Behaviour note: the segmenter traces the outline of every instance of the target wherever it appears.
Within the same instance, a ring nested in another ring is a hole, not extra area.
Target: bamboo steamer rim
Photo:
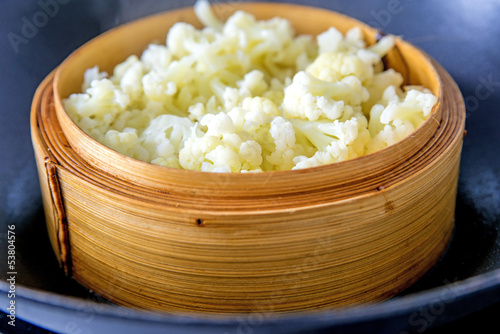
[[[102,52],[104,47],[109,51],[115,47],[122,61],[131,54],[139,54],[150,43],[166,35],[169,26],[178,21],[184,21],[200,26],[191,7],[158,14],[117,27],[88,42],[69,56],[55,71],[53,83],[55,112],[68,143],[83,159],[93,167],[118,179],[162,192],[172,192],[190,195],[224,197],[243,197],[268,196],[298,193],[311,190],[312,183],[319,188],[328,188],[337,187],[347,182],[355,183],[367,178],[375,178],[387,173],[415,155],[434,135],[441,122],[442,104],[442,82],[429,56],[414,46],[396,37],[396,47],[387,57],[389,62],[398,62],[404,73],[406,83],[420,84],[422,80],[431,83],[430,88],[438,99],[427,121],[416,130],[412,135],[393,145],[374,153],[337,163],[298,170],[251,173],[211,173],[169,168],[140,161],[121,154],[99,143],[81,130],[71,119],[64,109],[62,99],[73,93],[80,92],[74,88],[80,85],[83,71],[96,65],[93,59],[100,53],[109,54],[109,52]],[[344,33],[350,28],[357,26],[361,29],[369,44],[374,42],[378,31],[361,22],[347,16],[328,10],[299,5],[266,3],[226,3],[214,5],[215,12],[224,20],[238,9],[254,14],[259,19],[266,19],[279,16],[292,20],[292,25],[298,33],[310,33],[308,25],[311,18],[321,18],[320,22],[334,22],[316,28],[314,35],[327,29],[332,25]],[[413,73],[417,78],[410,78],[406,60],[401,61],[401,53],[412,56],[419,64],[421,71]],[[117,62],[100,58],[100,70],[110,71]],[[131,32],[137,34],[139,41],[138,46],[121,43],[129,40]],[[75,83],[70,81],[76,74],[80,80]],[[350,179],[346,180],[344,175],[349,175]],[[143,37],[153,35],[152,39]],[[158,26],[162,28],[150,29]]]

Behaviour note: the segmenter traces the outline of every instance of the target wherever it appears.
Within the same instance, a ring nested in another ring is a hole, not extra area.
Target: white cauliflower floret
[[[142,79],[144,72],[143,66],[141,61],[137,61],[130,65],[121,78],[120,82],[120,86],[121,90],[129,96],[132,101],[138,101],[143,94]]]
[[[385,35],[375,44],[366,49],[368,50],[375,53],[381,57],[385,56],[394,46],[395,45],[395,41],[394,36],[389,35]]]
[[[115,87],[109,79],[102,79],[100,80],[93,80],[90,87],[82,94],[73,94],[63,102],[65,108],[73,119],[79,119],[87,117],[107,117],[111,121],[117,113],[124,110],[130,102],[130,98],[119,89]]]
[[[273,119],[269,132],[273,139],[275,147],[273,152],[269,155],[266,156],[267,162],[271,164],[273,170],[291,170],[294,166],[294,159],[296,155],[303,153],[303,147],[296,144],[295,130],[293,124],[281,117],[277,117]]]
[[[374,104],[380,101],[382,97],[384,92],[389,86],[393,86],[399,90],[399,88],[403,83],[403,78],[401,74],[397,72],[392,69],[388,69],[388,70],[375,74],[366,87],[369,93],[369,99],[362,103],[363,110],[365,115],[369,115],[369,113]]]
[[[294,159],[295,165],[294,169],[298,169],[309,168],[329,164],[342,161],[349,159],[349,150],[348,146],[344,143],[338,140],[332,140],[328,146],[322,151],[317,151],[312,157],[308,158],[304,156],[298,156]]]
[[[177,59],[179,59],[190,54],[192,50],[188,50],[190,43],[196,45],[197,34],[198,32],[193,26],[187,23],[183,22],[176,22],[170,29],[167,36],[166,43],[167,47]]]
[[[319,52],[320,54],[328,52],[336,52],[338,49],[340,44],[345,37],[334,27],[330,27],[328,30],[322,33],[317,36],[317,41],[319,48]]]
[[[261,70],[271,77],[278,78],[282,81],[287,77],[291,77],[296,70],[305,68],[317,54],[317,48],[311,36],[303,35],[294,38],[294,31],[290,24],[287,20],[276,17],[266,21],[257,21],[253,15],[240,11],[236,11],[226,22],[223,29],[223,34],[238,51],[244,54],[249,63],[250,68]]]
[[[346,38],[342,38],[342,34],[333,27],[318,36],[318,41],[320,48],[320,54],[312,64],[307,67],[306,71],[310,73],[314,76],[322,80],[333,82],[340,80],[344,77],[354,75],[364,83],[372,78],[375,72],[374,66],[380,63],[382,57],[391,49],[394,44],[394,40],[392,36],[385,36],[372,46],[366,49],[364,47],[364,43],[359,42],[359,30],[352,28]]]
[[[361,49],[366,47],[366,43],[364,39],[363,33],[359,27],[354,27],[347,31],[344,38],[345,45],[348,45],[356,49]]]
[[[153,70],[160,71],[158,70],[166,69],[172,60],[172,54],[170,50],[164,45],[150,44],[146,50],[142,54],[140,59],[143,64],[145,71],[149,71]]]
[[[166,43],[168,49],[175,58],[180,59],[185,56],[192,55],[204,55],[209,48],[206,48],[213,42],[214,34],[208,30],[198,30],[190,24],[183,22],[176,22],[170,29],[167,36]]]
[[[437,98],[429,92],[416,89],[409,89],[405,94],[399,94],[395,86],[388,86],[384,92],[381,101],[373,106],[370,112],[370,121],[368,126],[373,139],[368,148],[368,152],[373,152],[391,145],[399,141],[408,136],[425,121],[434,106],[437,102]]]
[[[335,27],[330,27],[328,30],[322,33],[317,36],[317,40],[319,48],[319,53],[340,52],[354,52],[361,49],[365,48],[365,40],[364,42],[362,31],[357,27],[350,29],[344,36]]]
[[[99,81],[100,80],[108,77],[108,74],[105,72],[99,72],[99,70],[98,65],[94,67],[86,70],[84,74],[84,80],[81,89],[82,91],[86,91],[91,85],[91,82],[95,80]]]
[[[209,1],[205,0],[198,0],[194,5],[194,10],[196,14],[199,19],[205,26],[210,27],[218,31],[221,31],[223,27],[223,23],[218,19],[212,10]]]
[[[211,90],[225,110],[230,110],[240,104],[243,99],[250,96],[250,92],[243,90],[240,91],[236,88],[224,85],[219,78],[215,77],[210,80],[209,84],[211,89]]]
[[[398,95],[396,87],[390,85],[384,92],[382,100],[371,109],[375,109],[370,117],[370,122],[380,123],[386,125],[397,119],[410,121],[414,126],[416,128],[422,124],[430,113],[433,107],[437,103],[437,99],[433,94],[415,89],[411,89],[409,90],[401,96]],[[379,112],[381,108],[379,105],[384,106],[383,111]]]
[[[207,113],[205,106],[205,104],[199,102],[190,106],[188,109],[189,116],[187,117],[192,121],[198,121],[202,119],[204,115],[208,114]]]
[[[284,82],[281,81],[276,78],[272,78],[269,83],[269,89],[265,92],[264,92],[262,96],[271,100],[277,105],[281,105],[283,101],[284,95],[284,88],[292,84],[292,79],[290,78],[286,78]]]
[[[291,42],[294,37],[294,31],[289,21],[281,18],[275,17],[269,20],[258,21],[253,15],[242,11],[237,11],[227,20],[223,28],[223,34],[227,36],[236,36],[242,39],[240,46],[244,48],[252,44],[255,44],[248,50],[252,57],[265,53],[270,53],[282,50],[284,45]]]
[[[312,64],[307,67],[306,71],[316,78],[326,81],[333,82],[339,81],[348,76],[355,76],[363,82],[371,78],[374,72],[373,64],[363,62],[364,59],[355,54],[351,54],[335,52],[327,52],[319,55],[317,59]]]
[[[233,123],[239,131],[256,132],[259,127],[269,125],[274,117],[278,116],[281,114],[278,108],[271,100],[260,97],[247,97],[242,102],[240,106],[234,108],[226,114],[232,119]]]
[[[320,118],[326,118],[334,120],[342,116],[345,105],[344,99],[349,103],[354,96],[361,96],[361,99],[366,99],[368,96],[365,88],[358,83],[354,77],[350,78],[344,82],[327,82],[316,78],[305,72],[301,71],[294,76],[292,84],[286,88],[283,101],[283,109],[286,115],[291,118],[298,118],[307,119],[314,121]],[[362,101],[355,101],[360,103]]]
[[[131,55],[123,62],[119,64],[114,68],[112,77],[109,79],[112,80],[114,84],[119,85],[119,84],[122,79],[124,75],[129,69],[131,67],[135,64],[139,62],[140,64],[140,59],[135,55]]]
[[[140,146],[136,129],[126,128],[122,131],[112,130],[107,131],[102,141],[103,144],[112,149],[124,155],[143,161],[149,161],[150,157],[149,153],[144,148]]]
[[[258,70],[253,70],[245,74],[244,79],[237,82],[237,86],[239,87],[240,94],[243,95],[242,92],[248,92],[252,96],[260,96],[268,90],[269,86],[265,80],[265,74]]]
[[[347,114],[345,118],[332,121],[318,121],[314,122],[301,120],[291,120],[297,131],[305,138],[300,141],[308,140],[317,150],[315,154],[309,158],[305,156],[299,156],[294,159],[295,165],[294,169],[312,167],[341,161],[359,156],[365,154],[365,147],[370,140],[370,135],[367,129],[367,121],[365,116],[360,112],[350,111],[351,118]]]
[[[378,132],[367,145],[367,153],[371,153],[382,149],[394,144],[411,135],[411,134],[415,129],[413,125],[410,121],[406,120],[397,119],[389,124],[384,126],[383,129]]]
[[[185,140],[190,137],[193,131],[200,131],[195,128],[195,124],[185,117],[180,117],[172,115],[160,115],[152,120],[147,128],[141,133],[140,138],[141,143],[151,152],[153,152],[152,157],[154,159],[161,156],[166,157],[171,154],[178,155],[179,150],[182,148]]]
[[[143,76],[142,81],[144,92],[148,99],[155,101],[162,101],[168,98],[177,93],[177,87],[176,83],[170,80],[168,73],[164,71],[160,72],[154,70]]]
[[[235,133],[235,128],[230,117],[222,112],[216,115],[212,114],[205,115],[200,122],[201,126],[206,126],[207,130],[202,136],[194,135],[187,139],[179,153],[179,160],[182,167],[186,169],[215,172],[235,172],[259,170],[262,162],[262,154],[260,145],[256,142],[251,140],[245,140]]]

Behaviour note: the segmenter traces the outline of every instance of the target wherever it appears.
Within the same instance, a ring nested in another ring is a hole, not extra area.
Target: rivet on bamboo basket
[[[74,53],[41,84],[34,97],[31,122],[33,142],[40,179],[49,235],[57,257],[67,273],[88,288],[118,304],[147,309],[175,312],[237,313],[258,310],[281,312],[327,308],[379,301],[393,296],[413,283],[431,268],[445,251],[453,230],[455,199],[464,124],[464,104],[457,86],[444,69],[417,48],[400,40],[388,57],[389,65],[404,74],[407,83],[426,85],[439,99],[431,118],[410,137],[377,153],[337,164],[295,171],[237,174],[216,174],[169,169],[141,162],[121,155],[101,145],[83,133],[70,119],[62,107],[61,99],[78,90],[84,70],[96,65],[108,71],[131,54],[139,54],[152,40],[164,40],[170,26],[180,20],[198,24],[191,7],[160,14],[119,27],[89,42]],[[330,11],[289,4],[235,3],[219,13],[228,16],[235,10],[242,9],[264,19],[279,15],[290,20],[298,33],[318,34],[333,25],[342,32],[359,25],[369,42],[374,42],[376,31],[353,19]]]

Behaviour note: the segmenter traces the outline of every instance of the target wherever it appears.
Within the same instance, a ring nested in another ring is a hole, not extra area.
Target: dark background
[[[291,332],[314,328],[358,332],[417,332],[441,333],[472,328],[479,331],[490,326],[498,330],[496,316],[500,311],[500,241],[498,230],[500,219],[500,135],[498,129],[500,117],[500,2],[496,0],[429,0],[286,1],[331,9],[349,15],[389,33],[398,35],[421,48],[438,61],[455,79],[464,97],[467,109],[466,136],[463,148],[457,205],[455,235],[449,250],[438,266],[414,286],[386,306],[324,315],[319,318],[303,318],[270,324],[264,322],[250,328],[252,332],[279,331]],[[31,322],[73,333],[98,332],[97,321],[89,321],[88,311],[103,310],[103,322],[110,313],[120,324],[120,319],[141,319],[145,330],[151,322],[162,323],[164,329],[194,330],[188,325],[171,326],[173,319],[144,319],[130,312],[110,311],[106,302],[64,276],[58,266],[48,243],[30,135],[29,120],[31,99],[37,86],[68,54],[93,37],[117,25],[160,11],[192,5],[195,1],[137,0],[0,0],[0,247],[1,309],[6,312],[6,283],[7,225],[16,225],[17,298],[18,305],[16,327],[20,332],[45,333]],[[238,331],[238,322],[228,322],[220,333]],[[9,333],[13,328],[6,325],[5,314],[0,313],[0,330]],[[64,318],[69,315],[87,314],[82,323]],[[446,291],[453,291],[453,298],[441,298]],[[42,310],[52,310],[43,319],[40,315]],[[201,322],[197,330],[214,324]],[[65,320],[65,326],[51,326]],[[428,297],[437,297],[440,302],[432,301]]]

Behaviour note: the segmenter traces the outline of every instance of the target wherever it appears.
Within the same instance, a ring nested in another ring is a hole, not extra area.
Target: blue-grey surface
[[[331,9],[354,17],[386,32],[399,35],[424,50],[441,63],[457,82],[465,99],[467,110],[467,134],[463,148],[457,205],[456,234],[448,252],[436,268],[403,295],[381,305],[275,320],[257,315],[217,321],[197,318],[177,318],[147,315],[109,305],[63,275],[56,262],[48,243],[30,137],[29,115],[32,96],[40,81],[71,52],[91,38],[119,24],[160,11],[192,5],[194,1],[139,0],[0,0],[0,140],[0,279],[0,298],[2,311],[6,312],[7,299],[7,225],[16,225],[17,266],[16,287],[17,315],[29,323],[18,322],[18,329],[35,333],[43,331],[31,323],[66,333],[156,332],[160,329],[173,333],[261,333],[331,332],[336,329],[346,333],[362,333],[423,332],[443,323],[433,331],[495,324],[495,316],[500,310],[500,245],[498,229],[500,221],[500,162],[499,153],[500,133],[497,129],[500,121],[500,2],[496,0],[416,0],[286,1]],[[0,312],[0,330],[8,332],[14,328],[6,325],[8,318]]]

